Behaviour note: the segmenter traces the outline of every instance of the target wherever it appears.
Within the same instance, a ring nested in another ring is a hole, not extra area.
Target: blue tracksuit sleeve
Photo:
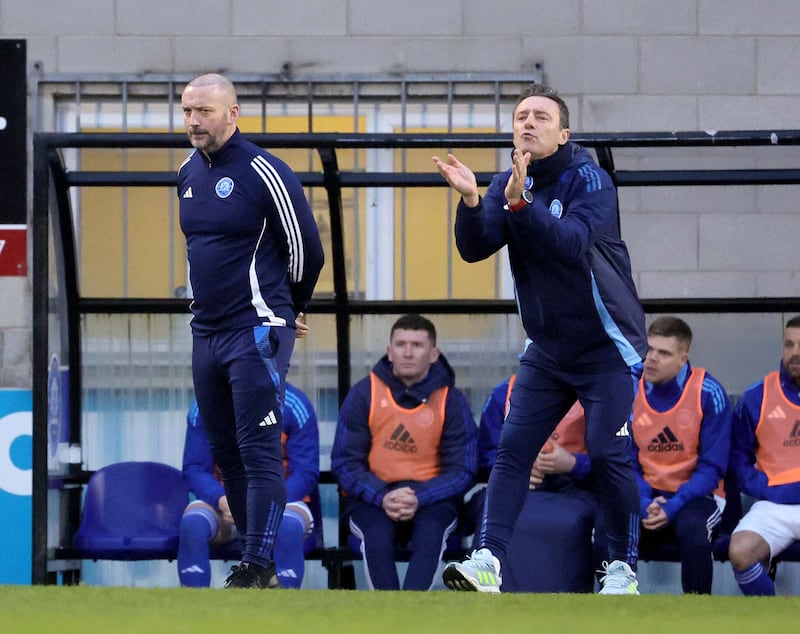
[[[308,398],[299,390],[287,383],[283,413],[283,430],[286,435],[285,452],[287,463],[286,492],[286,502],[301,501],[311,494],[318,485],[319,473],[319,432],[316,414]]]
[[[486,479],[495,461],[505,414],[508,391],[509,381],[505,381],[494,387],[483,407],[478,432],[478,473],[479,479]],[[576,481],[585,482],[591,476],[591,465],[589,456],[585,453],[572,453],[576,460],[575,464],[569,473]]]
[[[694,472],[687,482],[681,485],[663,508],[670,521],[688,501],[709,495],[713,492],[726,473],[730,451],[731,423],[732,413],[728,396],[721,384],[707,372],[702,385],[701,405],[703,413],[698,450],[698,460]]]
[[[505,211],[505,188],[510,172],[506,172],[494,177],[484,197],[476,208],[468,208],[461,202],[457,209],[456,232],[456,242],[459,252],[466,261],[473,262],[487,258],[503,246],[509,238],[506,232],[513,234],[513,240],[519,244],[528,244],[543,255],[572,266],[576,260],[584,257],[601,236],[616,220],[616,193],[606,173],[598,170],[592,171],[590,177],[594,179],[609,180],[603,187],[588,187],[583,182],[585,170],[573,173],[577,184],[570,192],[569,213],[562,218],[554,218],[546,205],[547,199],[536,195],[533,202],[515,213]]]
[[[506,213],[503,209],[504,202],[498,202],[496,196],[488,197],[499,188],[504,188],[504,183],[508,181],[506,175],[502,187],[499,183],[505,175],[501,174],[494,177],[485,197],[480,198],[478,206],[471,208],[464,204],[463,199],[459,202],[456,215],[455,230],[456,246],[462,258],[467,262],[476,262],[488,258],[505,245],[507,241],[505,218]]]
[[[389,491],[388,484],[379,479],[369,470],[368,459],[371,447],[371,435],[369,427],[370,393],[370,378],[366,377],[353,386],[347,396],[340,410],[331,457],[331,469],[337,479],[338,483],[347,495],[355,499],[360,499],[377,506],[381,506],[383,497]]]
[[[528,243],[535,246],[543,255],[568,266],[585,257],[591,248],[612,223],[616,222],[616,192],[609,180],[602,188],[574,187],[570,201],[569,212],[562,218],[558,219],[553,216],[544,202],[536,198],[532,204],[518,212],[509,214],[509,223],[516,242],[521,244]],[[595,171],[591,178],[609,179],[605,172]],[[498,192],[500,196],[504,196],[504,188]],[[487,192],[487,198],[492,195],[496,192]]]
[[[509,381],[504,381],[496,386],[488,396],[482,411],[478,432],[478,470],[481,477],[486,478],[495,461],[504,417]]]
[[[310,300],[324,262],[323,248],[317,225],[301,184],[293,173],[289,172],[284,180],[292,203],[291,207],[294,211],[294,226],[283,221],[282,226],[289,255],[289,281],[295,313],[303,312]]]
[[[766,474],[755,468],[755,453],[756,441],[755,432],[758,422],[763,394],[763,384],[757,384],[747,389],[735,408],[732,420],[732,438],[731,443],[730,466],[741,491],[757,499],[767,499],[766,492],[768,487]]]
[[[207,437],[195,401],[190,408],[187,415],[187,425],[183,456],[183,462],[182,473],[187,486],[195,497],[207,503],[217,510],[219,498],[225,494],[223,484],[214,476],[215,468]]]
[[[591,461],[589,455],[585,453],[572,453],[576,460],[575,464],[568,474],[580,482],[586,482],[591,475]]]
[[[423,482],[415,482],[410,485],[415,491],[420,507],[449,498],[463,495],[474,482],[477,469],[477,426],[466,399],[458,389],[452,387],[448,392],[445,408],[445,420],[439,446],[440,475]]]

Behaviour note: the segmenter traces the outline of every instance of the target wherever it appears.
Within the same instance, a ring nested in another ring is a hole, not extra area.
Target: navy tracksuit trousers
[[[426,591],[430,590],[449,536],[455,529],[458,517],[458,505],[455,499],[447,499],[419,508],[413,520],[406,522],[397,522],[390,519],[382,508],[365,502],[354,502],[347,511],[351,531],[360,541],[359,547],[362,553],[367,581],[372,590],[400,590],[400,583],[395,560],[395,552],[398,545],[409,550],[409,563],[401,589],[406,590]]]
[[[296,334],[294,328],[258,326],[193,336],[192,367],[196,398],[215,462],[220,468],[229,505],[240,536],[243,540],[242,560],[269,568],[272,564],[272,550],[285,505],[285,487],[281,445],[282,419],[281,410],[285,380]]]
[[[721,518],[721,513],[713,496],[690,500],[678,512],[668,526],[661,530],[655,531],[642,529],[640,544],[642,559],[647,560],[657,555],[661,546],[677,544],[680,555],[682,590],[686,593],[710,594],[712,590],[713,576],[713,548],[712,535]]]
[[[536,456],[556,426],[577,398],[585,409],[586,431],[585,443],[590,459],[593,478],[601,508],[602,523],[605,527],[609,561],[620,560],[629,563],[636,570],[639,530],[639,495],[629,451],[629,424],[641,366],[592,373],[567,372],[536,352],[535,346],[529,346],[522,358],[510,399],[510,408],[502,429],[497,456],[489,478],[485,511],[479,535],[479,543],[504,562],[515,524],[527,496],[530,470]]]

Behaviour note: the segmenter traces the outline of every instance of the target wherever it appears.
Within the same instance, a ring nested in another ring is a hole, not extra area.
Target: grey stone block
[[[445,36],[449,37],[462,35],[462,0],[440,0],[433,2],[426,0],[407,0],[400,2],[389,0],[349,0],[347,4],[348,24],[347,30],[349,35],[365,37],[380,35],[411,37],[418,36]]]
[[[59,62],[58,72],[99,73],[119,73],[168,72],[172,71],[172,40],[168,37],[98,37],[76,36],[59,38],[58,58]]]
[[[0,358],[0,366],[5,367],[30,366],[31,362],[31,329],[10,328],[8,329],[3,329],[0,335],[0,342],[2,342],[2,346]]]
[[[692,35],[697,32],[696,0],[676,0],[665,2],[659,0],[598,0],[583,2],[583,32],[587,34],[613,34],[660,35],[681,34]]]
[[[703,35],[797,35],[797,26],[800,22],[800,4],[794,0],[768,0],[758,3],[747,0],[703,0],[697,3],[698,32]]]
[[[713,37],[646,37],[641,39],[640,86],[641,93],[650,94],[680,95],[725,94],[733,95],[754,93],[755,88],[755,40],[751,38],[731,37],[727,38]]]
[[[739,214],[732,216],[728,214],[719,214],[704,214],[700,219],[700,264],[702,269],[716,271],[737,271],[743,273],[752,273],[768,271],[794,271],[797,266],[796,238],[798,223],[797,214]]]

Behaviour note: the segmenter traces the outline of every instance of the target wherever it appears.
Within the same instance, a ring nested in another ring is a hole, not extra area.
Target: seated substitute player
[[[344,517],[348,519],[351,531],[360,540],[366,579],[371,589],[386,590],[401,589],[395,561],[396,545],[406,546],[411,554],[402,589],[423,591],[431,589],[448,537],[455,528],[463,495],[473,483],[476,470],[476,425],[465,396],[454,386],[454,372],[436,345],[436,329],[429,320],[419,315],[411,314],[399,318],[391,328],[386,354],[375,365],[370,374],[352,387],[340,410],[330,466],[345,496]]]
[[[300,588],[303,580],[305,553],[322,545],[322,526],[318,486],[319,470],[319,435],[316,415],[312,405],[304,393],[287,382],[283,407],[282,441],[287,500],[276,538],[274,550],[276,574],[269,582],[268,587]],[[210,585],[209,549],[229,544],[238,538],[218,469],[214,462],[196,402],[188,411],[183,463],[184,479],[196,499],[188,505],[181,520],[179,549],[177,562],[181,586],[206,587]]]
[[[775,595],[775,585],[767,570],[768,562],[800,538],[800,446],[798,430],[800,426],[800,314],[787,321],[784,331],[782,362],[779,370],[772,372],[744,392],[734,411],[732,427],[731,469],[742,492],[755,498],[755,502],[733,531],[729,547],[729,555],[737,583],[744,595]]]
[[[639,546],[640,558],[645,559],[662,544],[677,542],[680,552],[682,588],[685,593],[711,594],[713,578],[713,533],[722,516],[714,494],[726,472],[730,447],[731,409],[727,393],[720,383],[704,369],[692,367],[688,357],[693,335],[687,322],[672,316],[662,316],[654,320],[648,329],[648,351],[644,362],[643,375],[634,402],[634,417],[632,426],[634,465],[640,492],[642,525]]]
[[[582,406],[577,401],[556,428],[534,462],[531,472],[529,491],[511,537],[502,579],[502,592],[574,592],[591,593],[594,587],[594,563],[593,534],[598,508],[595,496],[591,489],[590,462],[584,443],[585,423]],[[505,413],[516,374],[492,390],[483,408],[478,435],[478,475],[486,478],[494,463]],[[474,494],[467,504],[476,526],[481,520],[486,488]]]

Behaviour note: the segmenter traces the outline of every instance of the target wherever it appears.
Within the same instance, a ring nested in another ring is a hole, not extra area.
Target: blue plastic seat
[[[86,487],[81,524],[74,538],[74,548],[82,558],[121,560],[172,559],[177,555],[180,519],[189,500],[189,492],[179,470],[166,464],[145,461],[117,463],[101,468],[92,475]]]

